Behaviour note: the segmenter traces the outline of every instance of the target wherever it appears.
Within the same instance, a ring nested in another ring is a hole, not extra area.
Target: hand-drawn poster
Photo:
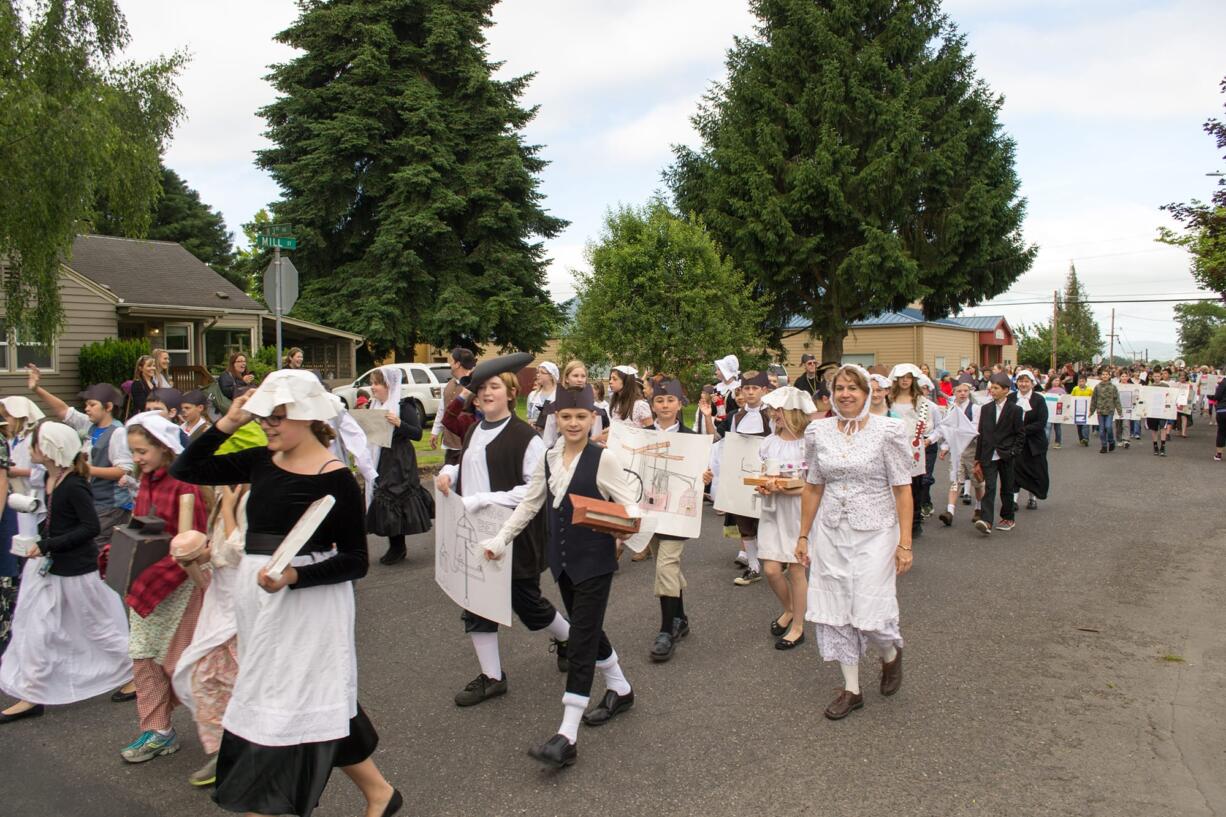
[[[394,428],[387,420],[387,411],[383,409],[353,409],[348,412],[357,422],[365,434],[369,444],[384,447],[390,447]]]
[[[435,579],[439,586],[459,605],[475,614],[506,626],[511,626],[511,564],[513,545],[508,546],[503,556],[497,560],[487,560],[480,543],[494,536],[511,514],[511,509],[499,506],[488,506],[472,514],[466,513],[462,499],[452,490],[446,495],[435,492],[436,516],[435,522],[436,542]]]
[[[701,529],[701,511],[704,488],[702,476],[708,465],[713,438],[708,435],[669,433],[617,423],[610,430],[608,447],[616,452],[624,465],[639,505],[646,515],[658,517],[657,533],[688,538],[698,537]]]
[[[761,497],[753,486],[745,485],[742,478],[762,473],[762,462],[759,456],[759,450],[765,438],[732,432],[726,435],[722,441],[719,471],[722,477],[717,487],[713,499],[715,509],[740,516],[759,518],[761,513]]]
[[[1140,389],[1139,405],[1133,415],[1137,418],[1176,419],[1176,397],[1173,389],[1167,387],[1153,386],[1145,386]]]
[[[1136,419],[1135,411],[1139,402],[1141,387],[1133,384],[1120,384],[1118,388],[1121,406],[1121,410],[1116,416],[1122,419],[1128,421]]]

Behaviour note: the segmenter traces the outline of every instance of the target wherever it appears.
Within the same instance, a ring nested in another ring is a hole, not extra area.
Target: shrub
[[[150,354],[151,349],[147,339],[124,339],[110,338],[83,346],[80,351],[78,361],[82,386],[98,383],[108,383],[118,386],[132,378],[137,359],[142,355]]]
[[[248,371],[254,374],[257,383],[261,381],[270,373],[281,367],[277,359],[275,346],[262,346],[253,355],[248,356]]]

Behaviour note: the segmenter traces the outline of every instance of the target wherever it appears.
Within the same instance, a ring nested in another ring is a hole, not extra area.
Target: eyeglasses
[[[276,427],[280,426],[286,418],[286,415],[271,415],[264,417],[256,417],[257,421],[261,426]]]

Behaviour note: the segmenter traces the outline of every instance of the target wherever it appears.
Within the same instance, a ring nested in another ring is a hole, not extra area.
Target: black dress
[[[213,426],[202,433],[173,463],[170,473],[180,480],[198,485],[251,483],[245,549],[247,553],[270,553],[315,499],[332,494],[337,504],[299,554],[337,550],[336,556],[298,567],[298,581],[280,593],[349,582],[364,577],[368,568],[362,496],[351,473],[345,468],[313,475],[294,474],[277,467],[266,447],[253,448],[217,456],[216,450],[228,437]],[[243,813],[310,815],[317,805],[333,767],[354,765],[368,759],[378,745],[378,734],[359,705],[345,737],[334,740],[274,746],[257,744],[227,730],[223,734],[217,761],[217,786],[212,798],[224,809]],[[304,641],[298,649],[310,651],[312,644]]]
[[[1032,391],[1029,398],[1030,409],[1025,412],[1023,420],[1023,439],[1020,451],[1015,459],[1015,483],[1018,489],[1024,489],[1034,494],[1038,499],[1047,500],[1050,483],[1047,459],[1047,437],[1048,409],[1043,395],[1037,391]],[[1013,395],[1009,400],[1016,403],[1017,397]]]
[[[384,537],[412,535],[431,530],[434,513],[434,501],[432,496],[421,484],[413,442],[423,437],[422,422],[411,397],[400,401],[399,410],[401,424],[393,431],[391,447],[381,447],[371,504],[367,512],[366,523],[369,532]]]

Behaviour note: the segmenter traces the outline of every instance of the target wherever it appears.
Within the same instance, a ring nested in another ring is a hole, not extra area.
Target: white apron
[[[286,746],[343,739],[350,734],[350,721],[357,713],[357,671],[354,632],[355,603],[352,581],[297,590],[286,588],[272,595],[258,587],[257,574],[271,556],[246,554],[237,570],[234,599],[238,640],[238,676],[222,723],[226,730],[250,742],[267,746]],[[294,567],[314,563],[334,556],[335,552],[295,557]]]
[[[78,576],[38,575],[45,558],[28,559],[24,569],[13,622],[11,640],[0,664],[0,690],[9,695],[36,704],[58,705],[78,702],[113,690],[133,679],[132,663],[129,657],[127,619],[122,600],[102,579],[97,571]]]
[[[837,528],[817,523],[810,549],[811,567],[806,620],[835,627],[849,625],[861,631],[884,631],[900,617],[896,594],[895,552],[899,541],[899,527],[895,525],[876,530],[858,531],[851,528],[845,518]]]

